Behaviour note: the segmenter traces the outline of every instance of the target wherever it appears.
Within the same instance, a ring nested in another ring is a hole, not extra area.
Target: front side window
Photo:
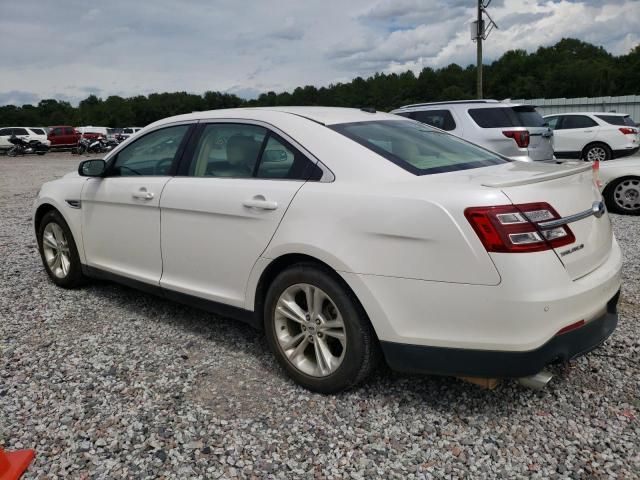
[[[456,129],[456,124],[449,110],[432,110],[428,111],[420,111],[410,112],[409,117],[410,118],[443,130],[450,131]]]
[[[339,124],[329,127],[364,146],[415,175],[423,175],[468,169],[500,164],[509,162],[509,160],[467,142],[452,135],[434,129],[426,125],[402,120],[387,120]]]
[[[67,135],[73,135],[75,133],[73,128],[69,127],[65,127],[64,130],[64,134]]]
[[[564,117],[562,124],[562,129],[573,129],[588,128],[592,127],[597,126],[597,123],[589,117],[582,115],[568,115]]]
[[[9,128],[3,128],[5,129],[0,129],[0,136],[10,136],[11,134],[11,129]]]
[[[118,153],[112,167],[109,172],[111,176],[159,176],[168,175],[184,137],[190,125],[179,125],[156,130],[138,139]]]
[[[54,128],[51,133],[51,134],[55,136],[60,135],[63,133],[63,129],[61,128]]]

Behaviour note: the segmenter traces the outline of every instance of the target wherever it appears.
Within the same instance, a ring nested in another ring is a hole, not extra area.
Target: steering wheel
[[[173,159],[167,158],[169,159],[165,159],[161,160],[155,165],[154,170],[154,174],[157,175],[165,175],[168,173],[173,162]]]

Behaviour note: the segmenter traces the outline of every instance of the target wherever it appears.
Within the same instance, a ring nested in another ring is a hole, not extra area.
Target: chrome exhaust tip
[[[553,378],[553,374],[545,370],[543,370],[534,375],[526,377],[522,377],[518,378],[518,383],[523,386],[535,390],[542,390],[549,382]]]

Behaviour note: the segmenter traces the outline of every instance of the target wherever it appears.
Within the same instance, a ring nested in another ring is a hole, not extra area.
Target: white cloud
[[[90,92],[105,96],[116,94],[127,96],[154,92],[183,90],[199,93],[210,90],[235,92],[252,97],[265,90],[279,91],[309,84],[320,86],[382,71],[419,70],[425,66],[443,66],[454,61],[463,65],[475,62],[475,48],[469,37],[469,23],[474,17],[474,0],[350,0],[281,0],[275,3],[241,0],[140,1],[111,0],[97,8],[87,8],[85,1],[73,0],[55,3],[21,0],[20,8],[5,9],[0,17],[0,30],[14,47],[1,49],[0,102],[11,103],[59,95],[78,101]],[[494,0],[488,8],[500,27],[485,44],[486,60],[494,59],[510,48],[536,49],[539,45],[550,45],[565,37],[575,37],[603,46],[614,54],[625,53],[639,43],[640,5],[637,0],[558,0]]]

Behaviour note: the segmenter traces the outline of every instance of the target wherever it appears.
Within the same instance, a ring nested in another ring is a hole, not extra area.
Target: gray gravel
[[[0,158],[0,349],[0,444],[8,449],[35,448],[38,454],[24,478],[549,478],[639,478],[640,466],[640,277],[640,218],[613,216],[615,230],[625,254],[624,285],[619,329],[603,347],[565,367],[552,369],[556,376],[543,392],[533,392],[508,381],[490,393],[452,378],[400,375],[383,369],[359,389],[335,396],[316,396],[294,385],[278,368],[262,336],[249,327],[113,284],[96,282],[81,290],[67,291],[55,287],[48,279],[40,263],[30,222],[31,206],[39,184],[75,168],[78,159],[66,154],[51,154],[44,157]]]

